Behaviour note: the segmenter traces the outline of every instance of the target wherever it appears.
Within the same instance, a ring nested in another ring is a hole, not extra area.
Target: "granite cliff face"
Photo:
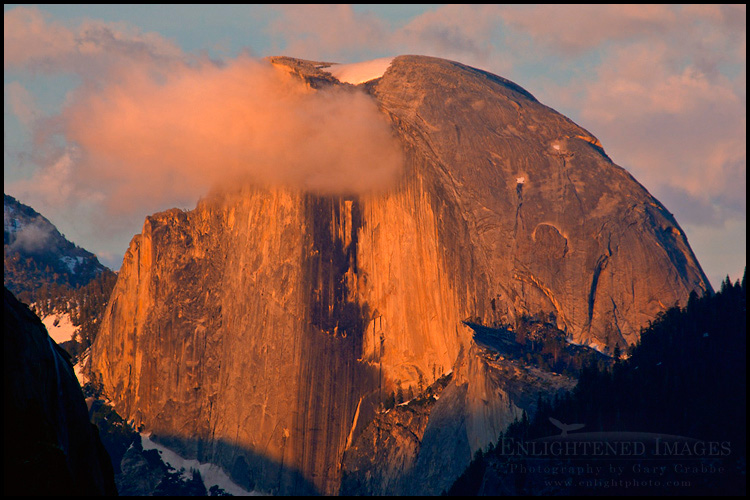
[[[278,493],[339,492],[343,455],[365,432],[385,396],[398,387],[420,390],[454,369],[446,400],[428,418],[461,423],[449,434],[460,454],[426,453],[421,460],[428,476],[454,457],[465,466],[476,449],[486,445],[531,401],[482,361],[465,320],[480,324],[513,324],[524,315],[552,313],[573,342],[595,344],[603,349],[635,342],[640,329],[662,309],[710,287],[673,216],[626,172],[609,160],[596,138],[509,81],[460,64],[428,57],[397,57],[382,77],[362,85],[389,118],[406,157],[400,184],[384,195],[326,197],[284,189],[242,187],[203,199],[192,212],[173,210],[150,216],[129,247],[91,356],[91,371],[102,381],[117,410],[184,453],[224,466],[242,486]],[[277,58],[313,86],[340,85],[319,63]],[[419,447],[427,450],[446,439],[427,422]],[[406,492],[372,486],[358,492]]]
[[[521,419],[524,410],[531,414],[536,411],[538,394],[553,397],[556,393],[573,389],[576,380],[553,373],[545,372],[519,361],[507,359],[495,351],[474,344],[468,353],[460,355],[454,371],[442,377],[416,398],[377,415],[363,430],[347,449],[342,460],[342,481],[340,493],[344,495],[438,495],[447,490],[465,469],[476,451],[495,443],[499,434],[516,419]]]

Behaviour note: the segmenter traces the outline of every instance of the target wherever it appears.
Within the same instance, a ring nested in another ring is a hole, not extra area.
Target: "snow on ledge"
[[[209,463],[202,463],[197,460],[184,458],[168,448],[151,440],[151,433],[141,433],[143,451],[154,449],[158,451],[162,461],[177,470],[184,469],[182,477],[187,480],[192,478],[191,470],[195,469],[199,471],[207,491],[214,485],[216,485],[234,496],[261,496],[261,493],[254,491],[249,492],[236,484],[229,477],[219,466]]]
[[[385,72],[393,61],[394,57],[388,57],[361,62],[348,64],[336,64],[322,70],[327,72],[342,82],[356,85],[370,81],[381,77]]]

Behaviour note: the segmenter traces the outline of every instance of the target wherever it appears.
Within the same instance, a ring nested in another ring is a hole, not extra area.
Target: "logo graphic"
[[[568,432],[578,430],[586,426],[583,424],[565,424],[549,416],[549,421],[556,427],[562,431],[559,436],[566,437]]]

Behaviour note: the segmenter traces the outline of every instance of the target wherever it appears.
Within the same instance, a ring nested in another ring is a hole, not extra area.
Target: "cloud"
[[[35,252],[47,249],[53,237],[54,227],[47,222],[40,216],[26,224],[18,228],[14,234],[8,250],[13,252],[18,251]]]
[[[6,47],[13,54],[5,63],[16,68],[75,73],[82,83],[68,95],[61,113],[42,118],[34,130],[41,166],[31,178],[13,184],[17,193],[35,192],[47,205],[73,203],[77,199],[100,202],[113,214],[142,213],[144,206],[155,212],[170,206],[189,206],[219,183],[249,182],[258,185],[281,185],[328,194],[359,193],[385,189],[394,183],[402,167],[401,149],[392,134],[390,124],[371,97],[356,89],[340,87],[316,90],[284,68],[244,55],[221,63],[204,57],[184,55],[159,35],[145,33],[123,24],[86,21],[73,29],[59,24],[37,9],[17,8],[5,13]],[[20,85],[9,85],[5,89],[18,114],[26,118],[32,113],[22,105],[27,96]]]
[[[746,5],[633,5],[615,4],[579,5],[545,4],[536,6],[502,7],[500,16],[504,22],[518,32],[529,35],[540,45],[557,53],[575,56],[587,51],[601,49],[614,43],[625,43],[633,41],[673,39],[682,45],[683,50],[702,51],[711,58],[716,57],[717,44],[725,45],[729,41],[731,46],[722,47],[732,52],[738,50],[744,53],[744,42],[746,27]]]
[[[702,72],[695,63],[681,67],[673,63],[674,49],[664,43],[644,42],[620,47],[600,66],[595,78],[583,85],[585,91],[580,103],[581,115],[587,127],[595,131],[612,157],[627,168],[644,184],[660,194],[668,195],[675,190],[684,192],[719,211],[717,217],[738,216],[745,206],[746,132],[745,105],[741,96],[737,95],[733,82],[722,75]],[[710,223],[715,218],[695,217],[694,209],[679,212],[692,223]]]
[[[138,29],[124,23],[107,23],[95,20],[86,20],[73,28],[52,19],[49,14],[34,7],[18,7],[4,12],[4,69],[24,69],[36,72],[68,72],[93,75],[98,74],[122,63],[123,59],[140,60],[158,60],[164,62],[185,56],[175,44],[156,33],[143,33]]]
[[[62,56],[71,50],[75,45],[75,34],[59,23],[49,22],[51,16],[35,8],[18,7],[4,12],[4,64],[5,68],[27,64],[32,61],[40,62],[51,61]]]
[[[397,44],[415,48],[429,55],[438,55],[444,57],[459,57],[462,61],[470,64],[474,61],[486,65],[494,48],[493,42],[499,34],[500,9],[493,5],[479,5],[469,10],[462,5],[446,5],[418,16],[396,33],[395,38]]]
[[[501,26],[500,9],[492,5],[482,5],[469,8],[462,5],[445,5],[418,15],[402,26],[395,26],[368,12],[356,12],[351,5],[295,5],[278,7],[279,17],[270,25],[269,32],[278,39],[282,40],[286,53],[304,58],[334,62],[357,62],[364,59],[405,54],[429,55],[458,60],[464,63],[494,70],[508,70],[510,58],[495,49],[494,38]]]
[[[676,15],[669,5],[579,5],[547,4],[530,7],[507,7],[503,9],[501,16],[506,23],[520,31],[527,33],[539,42],[561,52],[576,53],[596,47],[606,41],[629,39],[647,34],[663,33],[668,26],[674,22]]]
[[[5,70],[19,77],[73,75],[78,84],[66,97],[61,110],[39,117],[32,96],[19,84],[5,85],[6,100],[20,120],[33,121],[33,154],[24,157],[25,178],[6,183],[6,192],[15,193],[55,219],[58,226],[84,240],[98,241],[94,250],[118,255],[145,215],[174,206],[189,208],[214,188],[243,182],[262,186],[279,185],[326,194],[353,194],[389,188],[397,179],[403,163],[401,148],[393,136],[390,123],[373,99],[360,90],[343,87],[315,90],[284,68],[244,55],[225,61],[210,60],[206,55],[184,54],[177,46],[157,33],[147,33],[126,24],[87,20],[71,23],[58,22],[37,8],[18,7],[5,12]]]
[[[4,86],[4,93],[8,99],[8,103],[13,113],[25,127],[30,128],[34,122],[40,115],[40,113],[33,96],[23,85],[16,81],[12,81]]]
[[[76,171],[76,182],[107,191],[108,205],[117,209],[137,206],[148,200],[175,200],[196,199],[218,181],[242,179],[258,184],[284,185],[326,193],[357,193],[389,187],[401,169],[401,153],[391,133],[390,126],[371,98],[358,90],[340,88],[314,90],[282,68],[246,56],[222,65],[205,62],[198,66],[183,65],[155,75],[154,68],[131,69],[124,78],[96,89],[84,88],[77,93],[61,115],[62,131],[67,142],[78,145],[82,155]]]
[[[355,12],[351,5],[335,4],[306,4],[304,5],[281,5],[277,7],[280,17],[274,20],[269,27],[269,32],[284,41],[286,54],[297,57],[315,59],[324,56],[330,57],[334,56],[347,58],[360,53],[364,47],[380,47],[387,44],[390,28],[385,22],[373,14]],[[347,61],[329,61],[333,62],[349,62]]]
[[[659,184],[656,189],[658,190],[657,197],[672,213],[680,214],[680,220],[684,223],[701,226],[708,225],[718,226],[723,225],[722,216],[719,209],[703,196],[695,195],[682,188],[676,186],[665,184]]]
[[[75,148],[66,148],[60,156],[43,168],[38,169],[31,178],[17,181],[10,184],[10,189],[24,199],[33,199],[42,200],[42,204],[35,204],[38,207],[54,210],[69,204],[82,194],[77,191],[72,179],[73,171],[75,164]]]

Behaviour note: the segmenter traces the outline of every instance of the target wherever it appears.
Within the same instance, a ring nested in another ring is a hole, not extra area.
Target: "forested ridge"
[[[537,412],[532,418],[525,414],[503,433],[497,443],[484,453],[479,451],[466,471],[447,493],[453,495],[538,494],[745,494],[746,485],[746,281],[745,276],[734,284],[727,277],[718,292],[699,297],[693,292],[684,308],[674,307],[661,314],[641,334],[640,341],[629,349],[626,359],[617,360],[609,367],[594,362],[582,370],[578,384],[574,390],[551,401],[540,398]],[[610,443],[632,439],[647,440],[657,436],[671,436],[669,444],[643,453],[614,458],[589,455],[553,456],[549,448],[540,456],[529,456],[527,447],[518,448],[518,443],[552,443],[566,424],[578,424],[567,438],[597,438]],[[615,474],[607,475],[610,466],[624,468]]]

